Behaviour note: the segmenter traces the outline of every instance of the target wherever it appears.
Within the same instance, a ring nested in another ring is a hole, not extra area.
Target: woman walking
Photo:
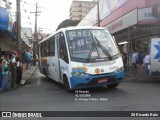
[[[6,57],[2,62],[1,66],[2,68],[2,92],[3,92],[7,91],[7,87],[8,77],[8,71],[9,71],[8,67],[8,63],[6,59]]]

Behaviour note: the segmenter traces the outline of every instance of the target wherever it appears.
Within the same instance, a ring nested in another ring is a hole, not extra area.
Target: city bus
[[[114,88],[118,86],[119,83],[123,81],[124,72],[123,65],[122,57],[117,46],[115,41],[108,31],[104,28],[100,27],[69,27],[67,28],[63,28],[50,35],[38,43],[39,55],[39,66],[40,72],[46,76],[46,78],[49,78],[64,85],[66,91],[70,92],[76,89],[81,89],[95,87],[93,88],[106,86],[110,88]]]

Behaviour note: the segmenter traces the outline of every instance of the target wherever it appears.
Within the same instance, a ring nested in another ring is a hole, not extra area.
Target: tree
[[[73,20],[67,19],[63,21],[58,25],[57,31],[58,30],[61,28],[65,28],[69,26],[77,26],[77,24],[81,21],[77,20]]]

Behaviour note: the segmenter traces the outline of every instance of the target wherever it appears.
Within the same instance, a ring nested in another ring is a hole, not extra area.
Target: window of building
[[[91,3],[86,3],[86,6],[91,6]]]
[[[86,9],[87,14],[90,10],[90,8],[86,8]]]
[[[135,49],[138,51],[140,51],[144,53],[148,51],[148,46],[149,42],[148,44],[149,41],[147,37],[143,37],[145,38],[140,38],[136,40]]]
[[[83,4],[79,3],[79,7],[82,7],[82,5]]]

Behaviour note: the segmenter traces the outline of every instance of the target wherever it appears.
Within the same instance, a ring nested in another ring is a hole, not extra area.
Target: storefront
[[[18,49],[17,48],[16,33],[16,22],[14,22],[10,13],[7,8],[1,7],[0,8],[0,53],[1,51],[0,56],[3,55],[5,55],[10,53],[10,51]],[[31,48],[29,44],[29,40],[28,39],[22,31],[21,30],[21,35],[22,43],[21,41],[22,47],[22,51],[26,50]]]
[[[157,37],[158,35],[160,20],[152,16],[152,6],[157,3],[160,3],[160,0],[100,0],[99,3],[100,19],[101,21],[99,26],[107,28],[113,36],[115,36],[116,41],[119,46],[121,52],[125,52],[129,54],[134,50],[145,52],[149,51],[150,42],[151,38]],[[92,26],[97,25],[97,16],[94,17],[93,15],[97,15],[97,7],[96,5],[78,25],[79,26],[94,25]]]

